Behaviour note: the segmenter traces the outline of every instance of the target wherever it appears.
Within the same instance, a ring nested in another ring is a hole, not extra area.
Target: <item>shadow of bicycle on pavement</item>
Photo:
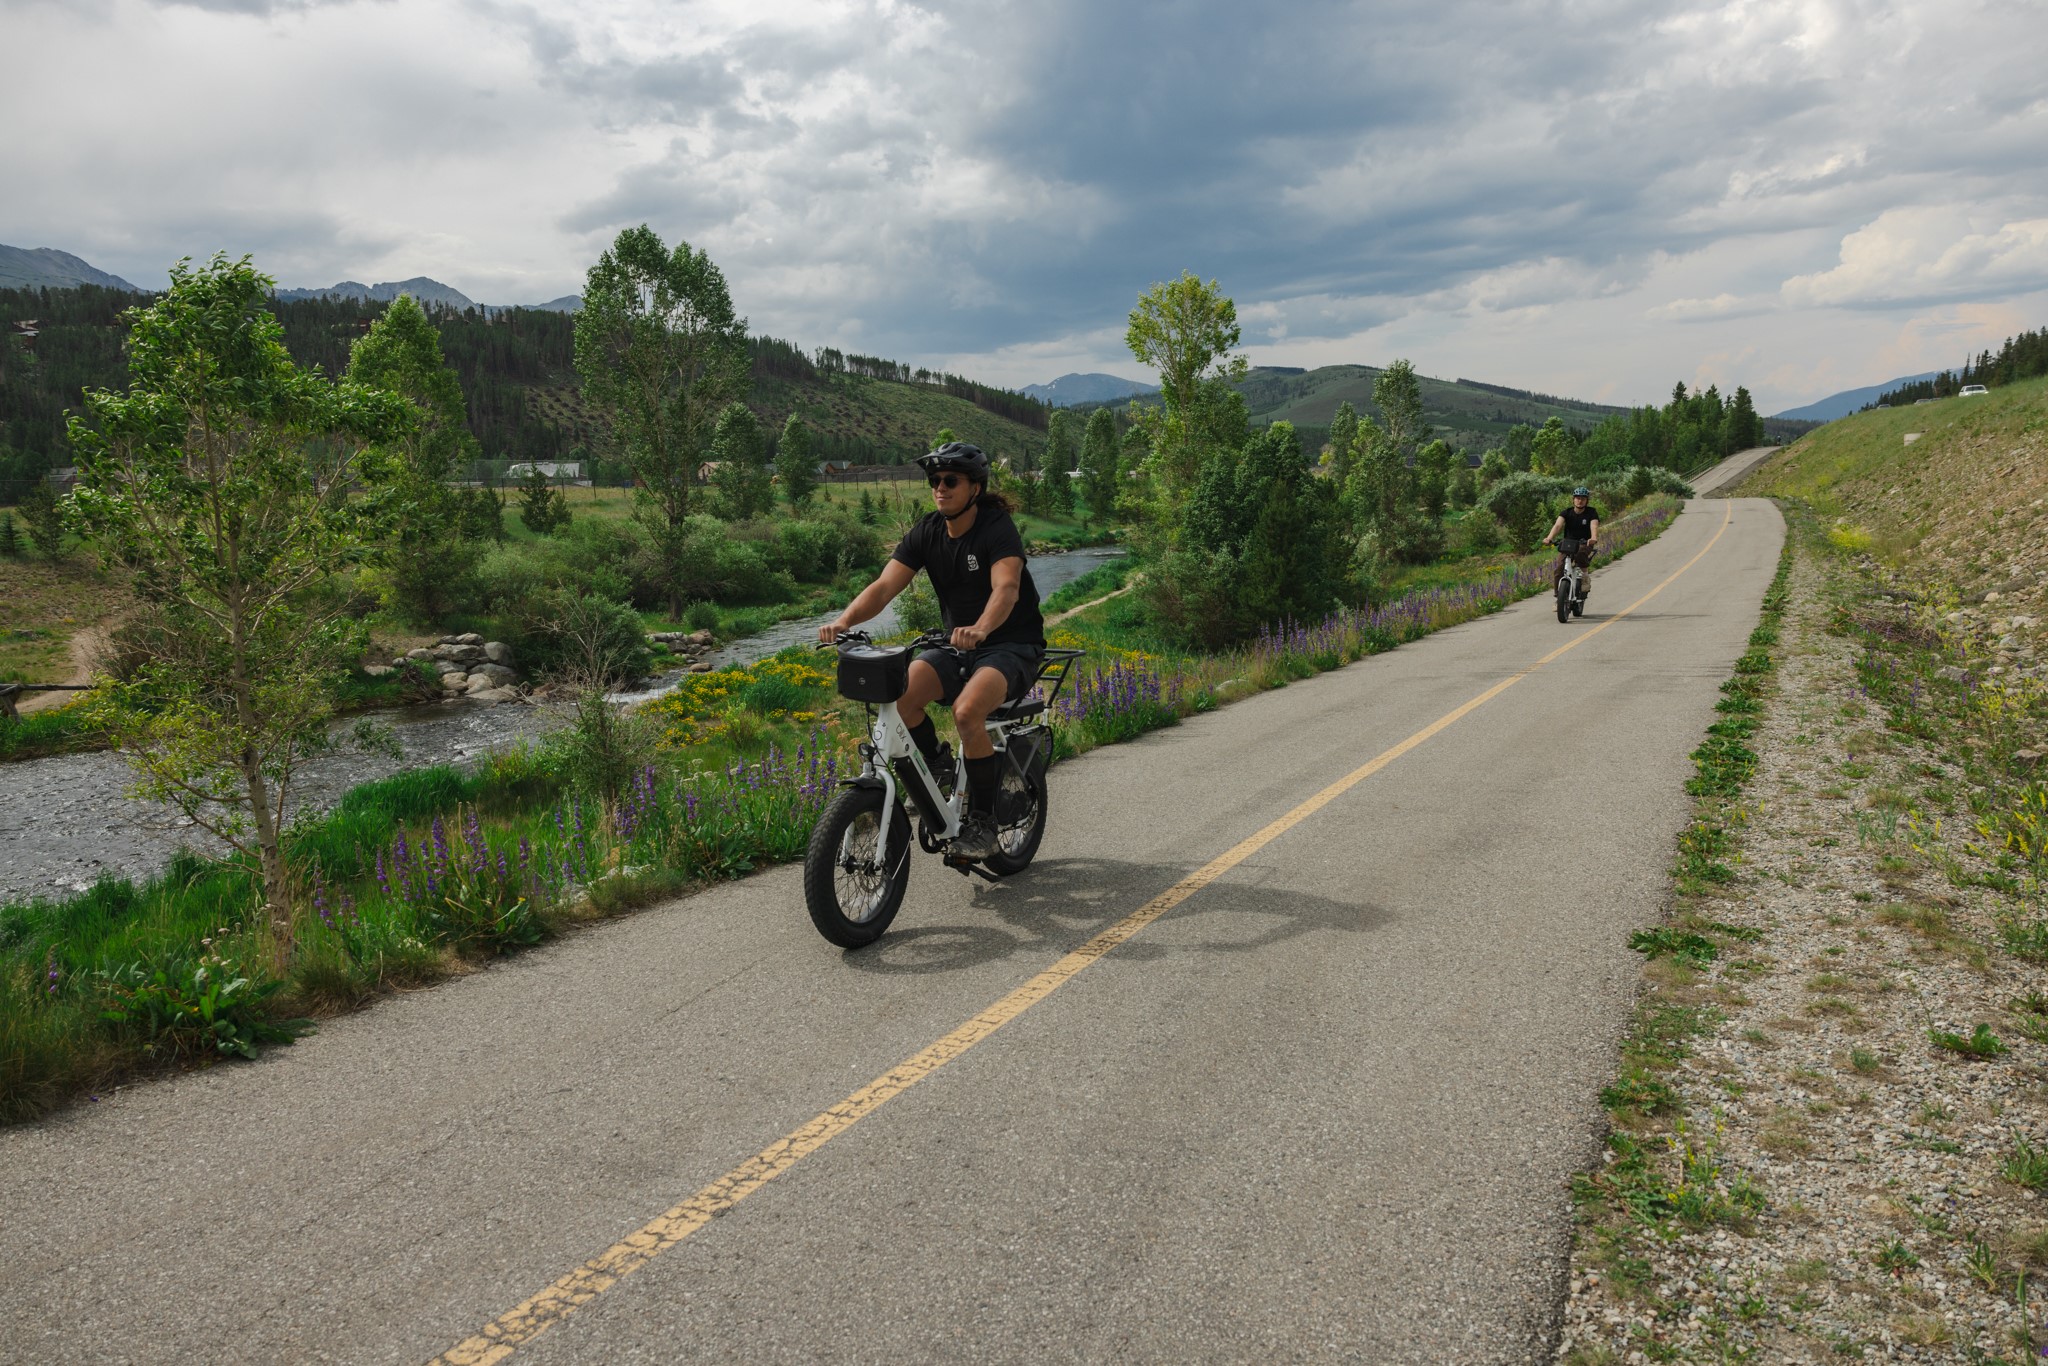
[[[1075,949],[1179,883],[1192,868],[1096,859],[1049,859],[999,883],[976,885],[971,906],[954,913],[954,923],[892,929],[875,945],[843,954],[846,965],[876,974],[929,974],[964,970],[1023,954],[1058,955]],[[1226,878],[1197,891],[1161,918],[1199,925],[1199,937],[1191,940],[1182,925],[1169,944],[1163,934],[1126,941],[1114,950],[1121,961],[1148,961],[1189,953],[1249,953],[1312,933],[1363,934],[1392,923],[1393,914],[1367,901],[1345,902]],[[1237,869],[1253,878],[1271,869]]]

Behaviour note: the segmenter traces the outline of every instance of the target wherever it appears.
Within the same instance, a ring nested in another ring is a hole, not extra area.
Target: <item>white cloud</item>
[[[1975,297],[2031,290],[2048,284],[2048,217],[2007,222],[1979,231],[1978,216],[1957,208],[1892,209],[1842,239],[1839,264],[1826,271],[1796,276],[1784,282],[1783,296],[1792,305],[1853,306]]]

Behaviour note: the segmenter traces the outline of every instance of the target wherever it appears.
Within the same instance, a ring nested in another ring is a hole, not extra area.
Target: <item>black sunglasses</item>
[[[964,476],[956,473],[942,473],[929,476],[928,481],[929,486],[933,488],[944,487],[948,489],[965,484],[969,482]]]

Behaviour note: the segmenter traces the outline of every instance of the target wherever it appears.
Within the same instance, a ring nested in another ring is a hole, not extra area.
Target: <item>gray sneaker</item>
[[[998,849],[996,830],[990,817],[983,813],[971,812],[963,817],[959,834],[952,841],[947,852],[947,859],[962,862],[978,862],[991,857]]]

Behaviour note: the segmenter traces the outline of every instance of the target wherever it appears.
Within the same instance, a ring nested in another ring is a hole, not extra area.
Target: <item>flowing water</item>
[[[61,897],[83,889],[104,873],[140,879],[158,871],[181,845],[217,849],[212,839],[165,808],[126,796],[132,777],[125,763],[102,751],[0,764],[0,903],[41,895]],[[552,730],[566,719],[562,709],[544,705],[492,705],[455,701],[380,713],[375,719],[391,728],[401,751],[399,757],[345,747],[311,761],[294,777],[294,806],[301,811],[326,809],[351,787],[399,771],[441,763],[458,763]],[[710,658],[717,667],[751,663],[790,646],[815,641],[817,628],[837,615],[831,613],[782,624],[724,647]],[[1032,557],[1030,567],[1041,598],[1122,552],[1106,547]],[[680,673],[654,679],[646,689],[619,697],[628,703],[649,700],[674,687]],[[892,609],[873,624],[878,631],[895,629]]]

